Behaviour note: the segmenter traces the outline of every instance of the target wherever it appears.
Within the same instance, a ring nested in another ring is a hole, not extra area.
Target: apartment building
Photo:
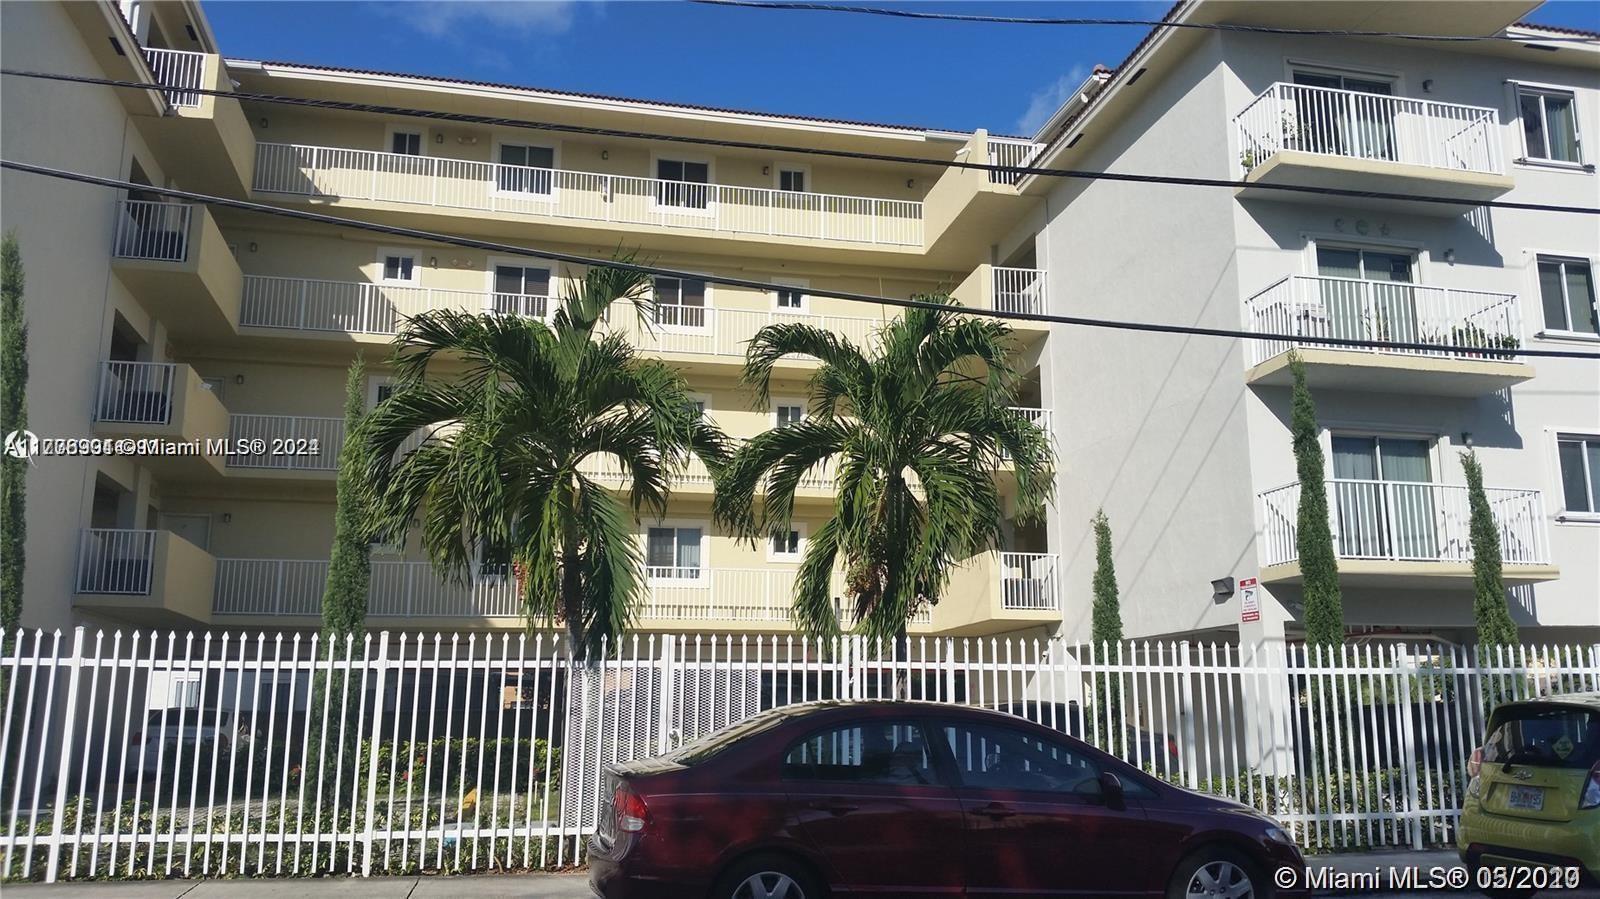
[[[17,68],[139,81],[147,90],[5,78],[4,157],[154,185],[176,187],[361,220],[602,258],[624,249],[677,269],[771,281],[776,291],[737,290],[695,279],[656,278],[652,321],[622,312],[609,325],[684,372],[713,421],[738,438],[802,417],[807,363],[785,364],[771,408],[758,408],[738,382],[744,344],[763,324],[800,318],[864,342],[892,311],[812,295],[826,288],[901,297],[942,290],[973,306],[1044,311],[1044,273],[1025,257],[1000,266],[987,237],[1029,205],[1011,178],[931,165],[907,165],[321,109],[198,93],[199,89],[472,113],[586,128],[933,158],[1025,159],[1032,142],[893,125],[815,119],[363,71],[224,58],[195,2],[7,4],[4,55]],[[369,401],[384,397],[391,340],[406,315],[443,308],[546,317],[581,270],[570,265],[178,202],[149,192],[108,190],[6,171],[3,213],[23,245],[32,341],[31,426],[39,435],[290,441],[315,450],[301,455],[196,455],[38,459],[30,476],[26,625],[58,626],[79,620],[179,627],[308,628],[317,626],[330,542],[346,368],[359,355],[369,362]],[[789,631],[789,592],[807,536],[828,513],[833,484],[824,470],[808,484],[789,538],[751,547],[719,531],[710,520],[710,478],[694,467],[677,484],[667,515],[638,525],[649,574],[640,630]],[[913,622],[914,634],[984,634],[1055,628],[1062,616],[1047,529],[1013,527],[1002,550],[965,560],[949,599]],[[410,630],[522,628],[514,582],[490,565],[459,586],[441,581],[414,545],[374,547],[369,624]],[[1016,335],[1031,416],[1048,430],[1041,394],[1047,329],[1022,325]]]
[[[1246,341],[1067,328],[1054,331],[1041,359],[1043,404],[1055,417],[1064,462],[1049,550],[1061,555],[1066,634],[1087,634],[1093,551],[1089,515],[1102,506],[1112,522],[1128,635],[1241,633],[1248,640],[1296,638],[1303,608],[1295,540],[1298,488],[1291,446],[1288,350],[1299,347],[1317,406],[1346,621],[1355,634],[1472,641],[1472,585],[1463,450],[1477,453],[1498,525],[1513,614],[1528,641],[1591,641],[1600,636],[1600,365],[1588,360],[1505,356],[1492,350],[1519,347],[1600,352],[1594,289],[1600,230],[1592,216],[1476,206],[1487,200],[1600,206],[1594,135],[1600,134],[1600,36],[1517,24],[1537,3],[1411,4],[1261,4],[1180,2],[1168,16],[1178,22],[1469,35],[1501,33],[1515,40],[1451,43],[1181,29],[1155,30],[1116,70],[1097,72],[1040,133],[1042,166],[1236,180],[1237,190],[1025,177],[1019,189],[1042,202],[998,247],[1005,254],[1019,246],[1045,275],[1053,308],[1075,314],[1293,335],[1289,341]],[[1460,200],[1447,204],[1272,192],[1268,184],[1318,185]],[[1324,336],[1463,345],[1473,352],[1356,350],[1317,344]]]

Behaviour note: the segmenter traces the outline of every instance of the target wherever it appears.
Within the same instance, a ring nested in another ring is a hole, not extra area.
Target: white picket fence
[[[0,732],[0,838],[8,880],[392,873],[546,867],[579,861],[596,820],[604,765],[653,756],[771,707],[826,698],[930,700],[1002,710],[1073,734],[1175,783],[1241,800],[1275,816],[1307,846],[1325,849],[1449,844],[1467,783],[1464,760],[1483,739],[1484,709],[1494,700],[1600,688],[1600,646],[1503,648],[1482,653],[1458,647],[1372,643],[1326,653],[1281,645],[1247,651],[1219,644],[1141,643],[1098,648],[1038,640],[915,638],[901,651],[850,636],[822,645],[797,636],[635,635],[579,664],[561,636],[377,633],[324,648],[315,636],[93,632],[17,633],[1,663],[5,706]]]

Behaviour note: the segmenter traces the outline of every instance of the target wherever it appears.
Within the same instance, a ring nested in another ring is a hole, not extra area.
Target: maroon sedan
[[[907,897],[950,896],[1151,896],[1247,899],[1290,895],[1273,887],[1272,875],[1280,866],[1303,872],[1303,859],[1290,837],[1271,820],[1248,807],[1165,784],[1063,733],[999,712],[920,702],[817,702],[771,710],[661,757],[609,769],[597,834],[588,842],[592,887],[606,899],[707,896],[716,899],[807,899],[840,894]]]

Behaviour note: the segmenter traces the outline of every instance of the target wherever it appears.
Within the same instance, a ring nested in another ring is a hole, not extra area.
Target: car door
[[[987,722],[946,719],[939,724],[939,744],[951,754],[958,783],[956,789],[966,815],[965,870],[969,897],[1142,895],[1157,887],[1150,866],[1126,863],[1148,855],[1145,815],[1137,799],[1109,803],[1103,795],[1098,762],[1068,739],[1045,736],[1033,730]]]
[[[781,771],[795,829],[826,861],[828,881],[835,892],[904,897],[961,895],[963,886],[961,844],[964,834],[963,811],[953,789],[938,773],[922,725],[909,719],[862,719],[825,726],[786,748]]]

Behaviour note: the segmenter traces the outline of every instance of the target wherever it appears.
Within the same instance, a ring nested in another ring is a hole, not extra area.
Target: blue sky
[[[1116,65],[1141,38],[1145,28],[1028,26],[916,21],[820,12],[751,10],[665,2],[465,2],[461,0],[412,0],[408,2],[272,2],[208,0],[204,6],[226,55],[397,71],[701,104],[967,130],[983,126],[997,133],[1030,133],[1097,64]],[[1151,2],[1001,3],[922,3],[917,8],[1006,15],[1159,18],[1171,3]],[[1532,16],[1535,21],[1586,28],[1600,26],[1591,0],[1549,2]]]

